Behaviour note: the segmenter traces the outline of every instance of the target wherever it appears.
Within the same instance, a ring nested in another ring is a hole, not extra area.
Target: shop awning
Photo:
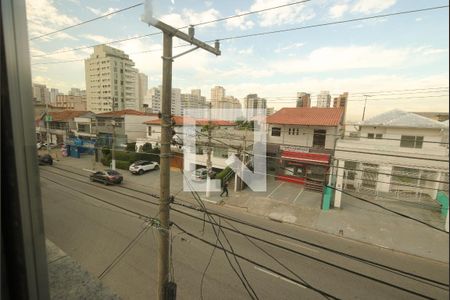
[[[281,157],[281,158],[286,160],[290,160],[307,163],[314,164],[328,165],[330,162],[330,155],[328,154],[319,154],[313,153],[299,152],[287,151],[283,151]]]

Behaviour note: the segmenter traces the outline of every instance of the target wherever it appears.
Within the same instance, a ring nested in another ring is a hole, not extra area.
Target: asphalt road
[[[236,210],[217,206],[207,206],[212,210],[287,235],[281,236],[234,222],[229,222],[242,232],[270,241],[275,245],[269,245],[256,240],[252,242],[244,236],[228,230],[223,230],[235,252],[257,263],[251,263],[237,258],[243,273],[259,299],[320,299],[326,298],[315,290],[320,290],[341,299],[448,299],[449,265],[399,253],[290,225],[277,223]],[[90,183],[86,174],[71,169],[66,171],[52,167],[42,167],[40,173],[46,236],[94,275],[102,275],[101,280],[124,299],[155,299],[157,274],[157,229],[148,226],[147,219],[136,216],[134,212],[151,217],[157,217],[156,199],[139,192],[143,188],[126,181],[123,186],[106,186],[96,183]],[[228,262],[224,252],[182,233],[176,228],[172,228],[173,246],[173,276],[178,286],[177,299],[201,299],[201,279],[212,253],[211,263],[204,277],[203,290],[203,299],[251,299]],[[203,213],[175,205],[176,209],[200,218],[200,220],[177,212],[172,212],[171,219],[183,229],[214,244],[216,240],[210,224],[203,224]],[[339,251],[410,273],[445,283],[444,286],[353,259],[337,254],[333,251]],[[108,269],[117,257],[144,228],[148,228],[125,254]],[[305,240],[333,250],[329,251],[303,243],[289,237]],[[234,267],[238,269],[235,259],[229,254]],[[226,246],[226,241],[220,232],[221,242]],[[225,220],[221,219],[221,224],[229,227]]]

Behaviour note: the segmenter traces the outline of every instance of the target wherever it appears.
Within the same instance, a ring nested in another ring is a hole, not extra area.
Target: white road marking
[[[281,242],[297,247],[305,249],[311,251],[315,253],[319,253],[320,252],[314,249],[312,249],[308,247],[300,245],[299,244],[284,240],[280,239],[277,239],[277,241]]]
[[[269,275],[282,280],[291,284],[295,285],[304,289],[308,288],[306,287],[305,286],[292,281],[292,280],[289,279],[274,273],[262,268],[255,266],[254,267],[255,269]]]
[[[88,172],[95,173],[95,171],[94,170],[86,169],[81,169]]]
[[[275,188],[267,197],[268,198],[270,198],[279,188],[285,184],[285,182],[282,183]]]
[[[294,205],[296,202],[302,194],[304,191],[304,189],[302,189],[298,194],[294,201],[293,200]]]

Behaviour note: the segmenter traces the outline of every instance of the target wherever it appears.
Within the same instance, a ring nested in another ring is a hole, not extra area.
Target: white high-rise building
[[[192,90],[190,94],[182,94],[180,89],[174,88],[172,91],[171,99],[172,101],[172,115],[179,116],[183,116],[186,109],[206,108],[206,98],[201,95],[201,90]],[[161,105],[162,97],[161,86],[150,89],[146,95],[144,103],[150,108],[151,108],[153,113],[157,113],[161,112]]]
[[[139,109],[137,110],[142,110],[147,91],[148,91],[148,76],[142,73],[136,73],[136,82],[135,80],[136,86],[136,92],[138,105]]]
[[[211,89],[211,99],[212,107],[215,108],[219,108],[220,102],[221,100],[222,102],[226,95],[226,92],[224,88],[220,86],[217,86]]]
[[[33,97],[37,103],[44,104],[49,103],[50,101],[50,93],[46,85],[40,84],[33,84]]]
[[[50,103],[56,103],[56,99],[59,94],[60,96],[59,90],[54,88],[51,88],[50,91]]]
[[[129,109],[139,110],[139,103],[136,90],[137,69],[134,68],[134,62],[123,51],[104,45],[99,45],[94,48],[94,52],[89,58],[85,60],[85,73],[87,100],[87,109],[95,113],[99,113]]]
[[[317,97],[317,107],[324,108],[330,108],[331,106],[331,96],[329,91],[321,91],[321,92]]]
[[[192,89],[190,94],[181,94],[182,114],[180,115],[185,115],[185,110],[188,109],[202,109],[207,107],[206,102],[206,98],[202,96],[201,95],[201,90],[197,89],[193,90]]]

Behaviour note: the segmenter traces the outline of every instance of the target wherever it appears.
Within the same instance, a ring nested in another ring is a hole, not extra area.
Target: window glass
[[[280,137],[281,135],[281,128],[272,128],[272,136]]]

